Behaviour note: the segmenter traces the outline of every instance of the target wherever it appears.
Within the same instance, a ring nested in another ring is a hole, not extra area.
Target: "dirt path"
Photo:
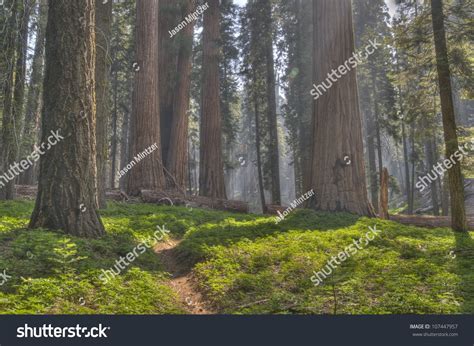
[[[170,240],[158,243],[153,249],[160,259],[166,271],[172,275],[169,285],[178,295],[189,314],[214,314],[216,313],[205,300],[201,293],[197,289],[190,268],[182,264],[178,259],[176,247],[180,244],[179,240]]]

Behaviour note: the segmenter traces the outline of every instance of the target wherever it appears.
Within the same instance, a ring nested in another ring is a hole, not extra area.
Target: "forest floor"
[[[303,210],[297,210],[277,225],[273,217],[223,212],[202,209],[144,204],[109,203],[108,209],[100,212],[107,232],[102,239],[82,239],[42,229],[25,230],[33,205],[32,201],[0,202],[0,275],[0,314],[208,314],[219,313],[242,314],[377,314],[397,313],[438,314],[474,313],[474,232],[465,235],[453,233],[449,228],[428,229],[341,213],[332,214]],[[99,276],[156,231],[158,226],[171,230],[169,236],[138,257],[116,276],[105,282]],[[371,230],[370,226],[380,230],[378,235],[335,268],[320,285],[314,286],[311,277],[348,246]]]

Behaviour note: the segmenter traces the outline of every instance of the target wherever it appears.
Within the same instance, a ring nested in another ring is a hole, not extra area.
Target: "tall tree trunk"
[[[258,185],[260,202],[261,202],[262,213],[266,213],[266,203],[264,189],[264,185],[262,168],[261,147],[261,135],[260,116],[259,105],[258,90],[259,88],[254,84],[253,97],[253,102],[255,117],[255,130],[256,152],[256,161],[258,177]],[[257,83],[257,79],[256,74],[254,68],[253,75],[254,82]]]
[[[35,143],[37,142],[37,138],[41,109],[41,84],[43,79],[44,65],[44,48],[48,9],[47,0],[40,0],[39,4],[37,25],[36,28],[36,40],[31,70],[32,70],[29,84],[25,115],[24,125],[22,137],[22,156],[27,155],[33,152]],[[35,182],[36,162],[34,165],[25,171],[20,177],[20,184],[29,185],[33,185]]]
[[[435,149],[433,141],[431,138],[425,138],[425,152],[427,167],[427,173],[435,166],[436,162],[435,153],[434,151]],[[438,181],[434,181],[430,183],[430,190],[431,200],[433,208],[433,215],[439,216],[438,188]]]
[[[414,209],[415,195],[415,176],[416,158],[415,137],[415,128],[414,119],[413,121],[410,126],[411,126],[410,131],[410,136],[411,158],[411,181],[409,202],[409,206],[411,206],[411,213],[409,214],[412,214]]]
[[[120,167],[125,167],[129,164],[130,160],[130,113],[129,109],[124,109],[122,127],[121,131],[120,154]],[[119,181],[119,186],[121,190],[126,190],[126,180],[123,176]]]
[[[372,70],[372,84],[373,90],[372,95],[373,93],[374,109],[374,117],[375,133],[377,141],[377,149],[378,169],[379,185],[381,185],[382,176],[383,170],[382,149],[381,136],[380,123],[379,106],[377,98],[377,87],[375,70]]]
[[[268,147],[270,162],[271,174],[272,204],[281,205],[280,173],[279,162],[278,129],[277,112],[275,89],[275,76],[274,65],[273,42],[273,35],[272,5],[270,0],[263,0],[262,9],[264,12],[264,29],[265,39],[264,43],[265,47],[266,73],[266,85],[267,107],[267,120],[269,128],[269,140]]]
[[[170,143],[168,152],[167,167],[174,179],[178,189],[182,190],[186,190],[187,162],[188,121],[188,114],[190,99],[191,71],[192,63],[192,53],[194,26],[194,21],[186,26],[182,31],[182,33],[178,57],[177,71],[178,70],[176,86],[174,96],[173,115],[170,138]],[[186,0],[182,9],[182,16],[183,18],[194,10],[195,4],[195,0]]]
[[[13,177],[0,192],[0,199],[15,199],[15,183],[19,174],[23,171],[16,163],[19,157],[19,152],[21,129],[21,122],[22,118],[25,86],[26,68],[26,58],[28,42],[28,26],[30,14],[30,1],[26,0],[22,0],[14,4],[19,6],[19,24],[17,28],[16,51],[16,57],[14,71],[13,103],[11,109],[11,117],[7,123],[7,128],[3,130],[11,133],[4,136],[3,146],[4,146],[4,172],[8,171]],[[14,169],[15,163],[19,173]]]
[[[221,122],[219,82],[220,26],[220,15],[219,0],[208,0],[209,7],[204,14],[203,45],[203,59],[202,74],[203,78],[202,87],[202,108],[200,130],[200,161],[199,190],[200,195],[215,198],[226,198],[223,163],[222,152],[222,129]]]
[[[179,18],[178,13],[180,13],[178,5],[181,1],[171,0],[160,0],[159,29],[159,47],[160,51],[159,62],[160,107],[160,119],[161,143],[162,156],[165,167],[169,167],[167,161],[169,155],[170,145],[170,135],[172,130],[173,104],[176,79],[180,72],[177,67],[178,50],[177,52],[178,39],[176,36],[170,37],[169,31],[181,22],[184,18]]]
[[[95,101],[95,36],[94,32],[95,18],[95,0],[79,0],[71,1],[49,0],[49,14],[46,35],[44,94],[42,121],[42,143],[47,144],[53,142],[52,133],[59,134],[56,145],[46,148],[40,162],[39,182],[37,199],[29,227],[34,228],[60,229],[75,236],[96,237],[104,234],[104,229],[98,213],[96,174],[96,137],[95,128],[96,124]]]
[[[99,208],[106,208],[106,193],[108,150],[108,124],[110,111],[109,92],[109,78],[111,62],[110,53],[111,23],[112,25],[112,1],[108,1],[104,5],[103,1],[96,0],[96,18],[95,31],[96,39],[96,68],[95,72],[96,84],[97,133],[96,132],[97,151],[97,176],[98,198]]]
[[[455,156],[454,155],[459,149],[456,127],[451,83],[451,79],[446,41],[446,37],[444,23],[443,4],[442,0],[431,0],[431,5],[432,19],[436,57],[441,103],[445,144],[445,154],[448,159]],[[455,231],[468,231],[465,209],[464,187],[460,164],[455,164],[452,168],[448,170],[448,177],[450,194],[452,227]]]
[[[379,217],[383,219],[387,220],[389,219],[388,204],[388,194],[389,176],[387,168],[382,168],[382,171],[380,181],[380,204]]]
[[[112,88],[113,98],[112,123],[112,132],[111,155],[111,161],[110,184],[111,188],[114,189],[115,187],[117,171],[117,158],[118,136],[118,75],[117,77],[118,71],[115,70],[113,73],[113,84]]]
[[[377,169],[375,147],[375,126],[373,116],[370,109],[366,114],[367,138],[367,145],[369,170],[370,180],[370,184],[371,200],[375,210],[377,213],[379,210],[379,206],[378,202],[379,198],[378,189]]]
[[[137,62],[140,69],[136,74],[133,101],[130,138],[130,155],[135,157],[153,145],[158,148],[139,162],[135,158],[136,164],[128,173],[128,195],[138,195],[142,189],[161,190],[165,187],[165,182],[161,152],[160,123],[159,80],[159,0],[148,0],[146,1],[137,1],[136,8],[137,21],[136,30],[136,40]]]
[[[15,122],[13,108],[13,95],[15,88],[15,54],[18,25],[16,20],[18,11],[18,0],[10,0],[4,4],[6,7],[11,9],[11,14],[7,24],[3,48],[6,66],[6,72],[4,88],[2,130],[2,156],[1,167],[2,176],[0,176],[0,199],[14,199],[14,186],[15,176],[13,172],[10,172],[10,168],[16,159],[15,146]]]
[[[411,182],[409,168],[409,161],[408,146],[406,132],[406,128],[404,120],[402,120],[402,133],[403,151],[404,157],[405,179],[405,185],[406,191],[405,191],[407,202],[408,207],[407,208],[407,213],[412,215],[413,211],[413,206],[411,203],[411,197],[410,199],[411,193]]]
[[[315,209],[331,211],[347,211],[362,215],[375,216],[374,210],[368,199],[366,186],[360,111],[359,112],[358,91],[355,70],[351,70],[314,102],[313,125],[312,168],[312,186],[316,195],[314,205]],[[345,63],[352,55],[355,49],[352,19],[352,8],[350,0],[321,0],[314,3],[314,53],[313,57],[314,79],[315,84],[324,81],[331,70]]]

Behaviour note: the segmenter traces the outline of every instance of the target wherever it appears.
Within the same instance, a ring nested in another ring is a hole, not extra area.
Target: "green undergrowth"
[[[295,228],[288,227],[286,232],[276,233],[251,241],[245,236],[235,243],[203,247],[201,255],[205,260],[197,264],[195,270],[202,288],[221,311],[229,313],[259,313],[347,314],[474,313],[474,246],[470,235],[454,235],[450,229],[426,229],[401,225],[393,222],[361,218],[352,225],[331,230],[316,228],[309,217],[307,227]],[[369,231],[369,226],[382,230],[376,238],[339,265],[317,287],[311,280],[312,276],[326,266],[327,262]],[[235,223],[231,226],[223,224],[221,230],[230,233],[240,232],[249,226]],[[254,232],[261,232],[274,226],[261,220],[254,227]],[[339,222],[340,214],[327,214],[326,222]],[[192,236],[199,239],[199,231]],[[202,237],[208,237],[206,228]]]
[[[113,267],[115,262],[156,231],[158,225],[170,230],[170,237],[183,240],[178,247],[180,260],[193,271],[199,287],[216,310],[223,313],[240,314],[296,313],[305,314],[474,313],[474,246],[471,235],[457,235],[447,228],[426,229],[341,213],[333,214],[301,210],[293,212],[281,223],[275,224],[275,218],[169,206],[111,203],[108,209],[101,212],[107,235],[100,239],[82,239],[47,230],[25,230],[33,205],[31,201],[0,202],[0,275],[4,269],[11,278],[0,287],[0,314],[179,314],[185,311],[176,294],[168,286],[169,274],[165,272],[156,255],[150,250],[141,255],[118,276],[106,283],[99,279],[101,271]],[[325,266],[327,261],[375,226],[381,231],[377,237],[340,265],[317,287],[310,277]]]

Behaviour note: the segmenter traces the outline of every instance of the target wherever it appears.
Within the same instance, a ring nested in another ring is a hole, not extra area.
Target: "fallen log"
[[[186,196],[182,194],[170,191],[163,191],[141,190],[140,195],[141,199],[146,203],[173,205],[183,205],[191,207],[197,207],[242,213],[248,213],[249,209],[248,205],[246,202],[205,197],[201,196]]]
[[[432,228],[441,227],[451,227],[451,217],[447,216],[438,216],[402,215],[390,215],[390,220],[403,224],[424,227]],[[468,218],[468,226],[470,230],[474,230],[474,218]]]

